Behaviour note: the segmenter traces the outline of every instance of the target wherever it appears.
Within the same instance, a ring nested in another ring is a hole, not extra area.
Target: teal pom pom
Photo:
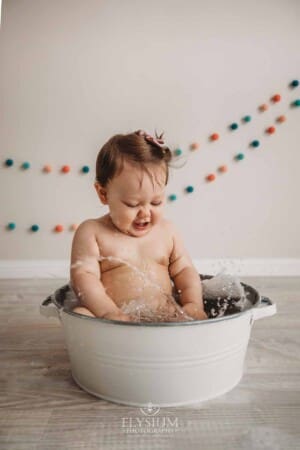
[[[230,125],[230,129],[235,130],[238,128],[238,124],[237,123],[233,123]]]
[[[13,166],[14,162],[13,159],[8,159],[5,161],[5,165],[8,167],[9,167]]]
[[[31,226],[31,231],[36,232],[39,230],[39,226],[35,224]]]
[[[83,166],[82,169],[83,174],[84,173],[88,173],[90,170],[89,166]]]
[[[296,99],[293,103],[292,105],[298,107],[300,106],[300,99]]]
[[[16,228],[16,224],[13,222],[12,222],[8,224],[7,227],[9,230],[14,230]]]
[[[175,156],[180,156],[182,154],[182,150],[178,148],[178,150],[177,148],[174,152]]]
[[[236,155],[235,158],[237,161],[240,161],[244,159],[245,157],[246,156],[242,153],[240,153]]]
[[[174,194],[170,194],[172,195],[169,195],[168,199],[171,201],[175,201],[177,198],[178,197]]]
[[[299,80],[293,80],[290,85],[292,87],[298,87],[299,85]]]
[[[261,143],[257,140],[255,140],[251,142],[251,146],[254,147],[258,147],[260,144]]]
[[[30,163],[28,162],[24,162],[21,167],[22,167],[22,169],[26,170],[30,168]]]
[[[247,123],[251,121],[252,119],[253,118],[249,115],[243,117],[243,121]]]
[[[194,187],[192,186],[187,186],[186,189],[187,194],[188,193],[192,193],[194,191]]]

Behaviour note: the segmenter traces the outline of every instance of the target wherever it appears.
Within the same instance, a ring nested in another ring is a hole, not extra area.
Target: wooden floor
[[[39,307],[43,299],[54,290],[64,284],[66,280],[0,280],[0,315],[1,319],[0,338],[1,363],[0,380],[0,450],[42,449],[138,449],[165,450],[170,449],[237,450],[287,450],[300,448],[300,278],[242,278],[245,282],[258,289],[261,294],[268,296],[276,302],[278,311],[276,316],[259,320],[253,326],[247,354],[243,379],[234,390],[216,399],[192,407],[162,408],[158,415],[171,418],[168,432],[153,428],[143,433],[134,433],[134,427],[130,426],[129,419],[142,417],[139,408],[123,406],[98,399],[80,389],[72,379],[62,328],[59,321],[53,318],[47,319],[39,314]]]

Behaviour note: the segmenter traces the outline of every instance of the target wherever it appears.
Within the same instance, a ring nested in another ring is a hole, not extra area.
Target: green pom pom
[[[13,166],[14,162],[13,159],[8,159],[5,161],[5,165],[8,167],[9,167]]]
[[[293,80],[290,85],[292,87],[298,87],[299,85],[299,80]]]
[[[30,163],[28,162],[24,162],[21,167],[22,167],[22,169],[26,170],[30,168]]]
[[[89,166],[83,166],[82,169],[83,174],[84,173],[88,173],[90,170]]]
[[[230,125],[230,129],[235,130],[238,128],[238,124],[237,123],[233,123]]]
[[[258,147],[260,144],[261,143],[257,140],[255,140],[251,142],[251,146],[254,147]]]
[[[31,231],[36,232],[39,230],[39,226],[36,224],[35,224],[31,226]]]
[[[249,115],[243,117],[243,121],[247,123],[251,121],[252,119],[253,118]]]
[[[186,189],[187,194],[188,193],[192,193],[194,191],[194,187],[192,186],[187,186]]]
[[[244,159],[245,157],[246,156],[242,153],[240,153],[236,155],[235,158],[237,161],[240,161]]]
[[[9,230],[14,230],[16,228],[16,224],[13,222],[12,222],[8,224],[7,227]]]
[[[293,106],[299,107],[300,105],[300,99],[296,99],[293,103]]]
[[[175,201],[177,198],[178,197],[174,194],[170,194],[172,195],[169,195],[168,199],[171,201]]]
[[[176,148],[174,152],[175,156],[180,156],[182,153],[182,151],[179,147],[177,150]]]

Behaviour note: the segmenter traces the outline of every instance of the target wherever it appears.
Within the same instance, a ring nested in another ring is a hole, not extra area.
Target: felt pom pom
[[[37,232],[39,230],[39,226],[37,224],[33,224],[31,227],[31,231],[33,232]]]
[[[52,166],[48,164],[43,167],[43,171],[44,173],[48,173],[52,172]]]
[[[258,140],[253,140],[250,145],[253,147],[255,147],[255,148],[259,146],[260,145],[260,141]]]
[[[69,165],[64,165],[61,169],[62,172],[65,173],[69,173],[71,169]]]
[[[290,84],[291,87],[294,88],[299,86],[299,80],[293,80]]]
[[[286,116],[282,115],[280,116],[275,120],[279,123],[282,123],[286,121]]]
[[[13,166],[14,162],[14,160],[12,159],[6,159],[5,164],[8,168],[9,167]]]
[[[194,142],[190,145],[190,149],[192,150],[196,150],[199,149],[200,145],[198,142]]]
[[[228,171],[228,167],[225,165],[223,165],[219,167],[218,170],[220,173],[226,173]]]
[[[64,229],[63,225],[59,224],[57,226],[56,224],[54,231],[55,229],[55,232],[59,233],[63,231]]]
[[[281,100],[281,96],[280,94],[276,94],[272,96],[271,101],[273,101],[275,103],[279,102]]]
[[[216,178],[217,177],[213,174],[210,174],[206,176],[206,180],[210,182],[214,181]]]
[[[14,230],[16,227],[16,223],[12,222],[10,222],[9,224],[8,222],[7,229],[10,230]]]
[[[268,110],[269,108],[267,104],[263,104],[259,106],[259,111],[263,112]]]
[[[30,163],[28,162],[24,162],[21,167],[23,170],[26,170],[30,168]]]
[[[251,121],[252,119],[253,118],[249,115],[245,115],[247,116],[244,116],[242,120],[243,120],[243,122],[247,123]]]
[[[174,150],[174,155],[176,156],[180,156],[182,154],[182,150],[179,148]]]
[[[275,133],[276,130],[274,126],[271,126],[267,128],[266,131],[268,134],[272,134]]]
[[[192,193],[194,191],[194,187],[192,186],[187,186],[185,190],[186,190],[187,193]]]

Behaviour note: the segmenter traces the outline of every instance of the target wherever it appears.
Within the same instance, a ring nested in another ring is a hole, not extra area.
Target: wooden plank
[[[39,307],[43,299],[54,290],[64,284],[66,280],[0,280],[0,315],[1,319],[0,336],[1,365],[0,378],[0,449],[6,450],[33,449],[127,449],[163,449],[202,448],[206,450],[298,449],[300,440],[299,426],[300,422],[300,282],[299,278],[252,278],[243,280],[277,302],[278,314],[271,319],[262,319],[254,323],[248,348],[243,379],[235,389],[216,399],[193,406],[177,408],[162,408],[158,417],[173,419],[178,426],[168,430],[149,428],[144,432],[133,424],[144,417],[139,408],[123,406],[101,400],[85,392],[76,385],[71,376],[69,360],[64,341],[63,330],[58,320],[45,318],[39,315]]]

